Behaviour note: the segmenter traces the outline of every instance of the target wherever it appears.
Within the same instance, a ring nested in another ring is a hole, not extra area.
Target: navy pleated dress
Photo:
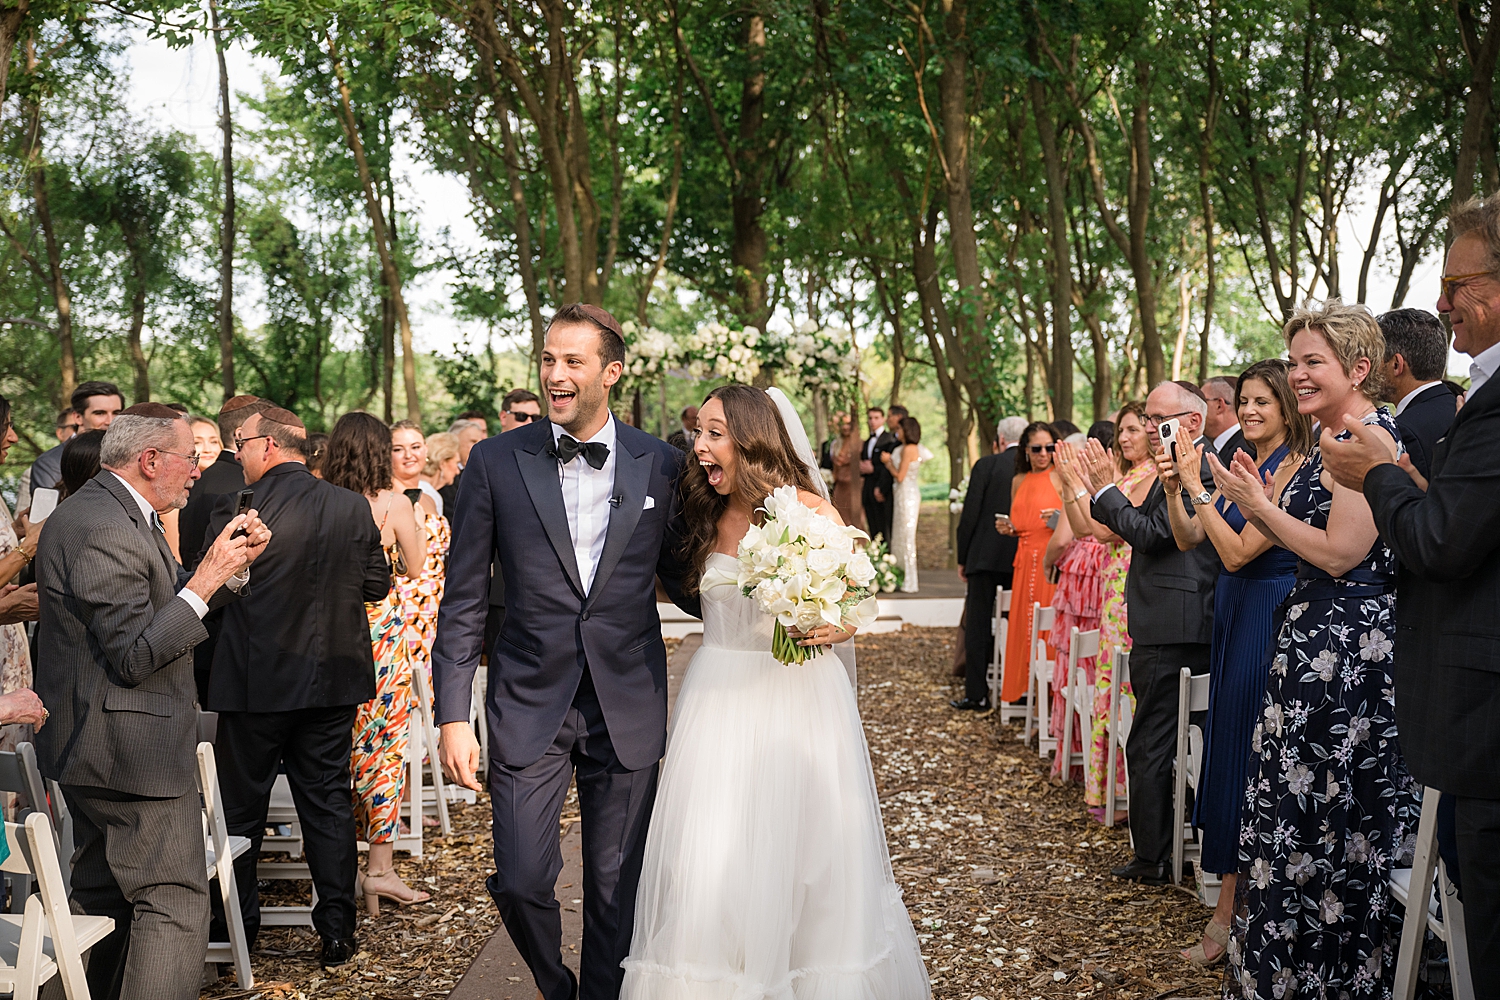
[[[1277,610],[1295,583],[1296,555],[1275,545],[1238,571],[1222,571],[1216,585],[1210,673],[1210,701],[1204,738],[1204,762],[1195,801],[1193,823],[1201,835],[1201,864],[1204,871],[1220,875],[1239,871],[1240,814],[1253,731],[1262,711],[1272,642],[1277,625]],[[1230,527],[1239,532],[1247,522],[1236,506],[1221,496],[1216,507]],[[1276,469],[1289,453],[1284,444],[1258,466],[1262,474]]]

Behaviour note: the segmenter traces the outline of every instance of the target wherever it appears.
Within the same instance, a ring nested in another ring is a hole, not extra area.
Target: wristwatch
[[[1211,501],[1211,493],[1205,490],[1198,494],[1190,496],[1190,502],[1195,506],[1208,505]]]

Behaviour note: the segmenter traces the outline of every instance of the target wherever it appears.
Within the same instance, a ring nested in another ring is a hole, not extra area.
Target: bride
[[[778,487],[795,484],[804,503],[837,522],[838,512],[818,491],[805,434],[785,398],[743,384],[715,389],[699,411],[700,431],[684,486],[688,549],[701,581],[705,639],[687,672],[672,718],[662,780],[648,834],[621,1000],[918,1000],[931,996],[916,937],[892,873],[852,680],[830,648],[800,665],[783,665],[770,654],[773,621],[736,587],[737,547],[765,497]],[[849,639],[854,629],[822,625],[806,636],[803,645],[826,646]]]

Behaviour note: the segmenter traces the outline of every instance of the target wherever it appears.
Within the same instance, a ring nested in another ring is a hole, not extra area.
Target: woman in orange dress
[[[998,517],[996,528],[1003,534],[1013,535],[1019,540],[1014,569],[1008,633],[1001,695],[1002,701],[1013,702],[1022,698],[1027,691],[1033,603],[1050,607],[1055,585],[1047,581],[1043,564],[1048,543],[1056,525],[1048,526],[1049,516],[1061,510],[1061,483],[1053,462],[1056,445],[1055,433],[1048,424],[1037,422],[1026,427],[1017,450],[1016,471],[1012,481],[1011,515]]]

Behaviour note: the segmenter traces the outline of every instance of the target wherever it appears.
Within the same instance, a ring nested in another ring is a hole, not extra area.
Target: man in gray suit
[[[52,713],[51,723],[37,733],[36,748],[41,772],[62,784],[75,817],[74,901],[88,913],[115,918],[116,931],[92,950],[88,973],[90,993],[99,998],[186,1000],[198,997],[208,936],[209,904],[196,773],[196,699],[191,650],[207,636],[202,616],[245,592],[250,563],[262,552],[271,535],[252,510],[228,523],[191,576],[173,559],[158,514],[184,505],[198,470],[191,429],[182,415],[158,403],[144,403],[125,410],[113,421],[101,445],[101,472],[65,501],[48,520],[35,558],[40,595],[39,655],[35,688]]]
[[[1180,669],[1187,666],[1194,675],[1208,672],[1211,648],[1214,592],[1221,563],[1212,544],[1180,552],[1170,526],[1168,503],[1182,503],[1191,515],[1197,505],[1207,503],[1215,485],[1205,478],[1205,492],[1195,498],[1184,495],[1180,486],[1168,493],[1158,480],[1138,508],[1113,484],[1118,469],[1102,448],[1090,440],[1084,468],[1094,493],[1091,515],[1133,546],[1127,581],[1128,632],[1132,642],[1130,672],[1136,707],[1126,749],[1129,778],[1129,816],[1136,858],[1111,872],[1115,876],[1157,886],[1171,880],[1167,865],[1172,854],[1172,779]],[[1164,449],[1157,428],[1166,420],[1175,418],[1207,454],[1216,454],[1213,443],[1203,433],[1208,403],[1192,383],[1163,382],[1148,395],[1146,403],[1147,430],[1153,453]]]

